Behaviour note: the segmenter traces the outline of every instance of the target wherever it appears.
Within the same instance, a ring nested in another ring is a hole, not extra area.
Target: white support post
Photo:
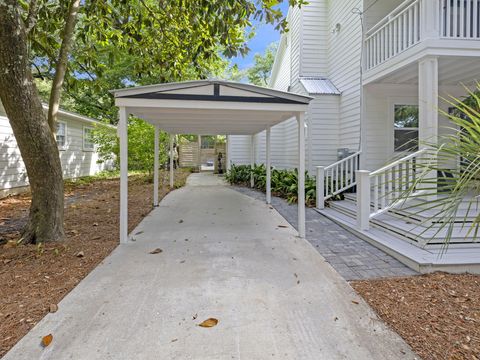
[[[370,172],[363,170],[356,170],[357,188],[357,228],[360,230],[369,230],[370,216]]]
[[[255,154],[254,139],[255,141],[254,135],[251,135],[251,144],[250,153],[251,167],[252,171],[250,179],[250,184],[251,188],[254,188],[255,183],[254,182],[254,176],[253,172],[255,161]]]
[[[321,166],[317,166],[316,169],[316,208],[319,209],[324,209],[325,203],[325,167]]]
[[[154,141],[154,189],[153,202],[153,206],[156,207],[159,205],[159,126],[157,125],[155,126]]]
[[[226,138],[226,150],[225,159],[226,167],[226,171],[230,171],[231,167],[230,160],[230,135],[227,135]]]
[[[305,228],[305,113],[301,112],[302,113],[297,113],[298,133],[298,155],[299,153],[298,164],[298,232],[300,238],[305,238],[306,229]]]
[[[419,137],[420,147],[425,147],[426,143],[435,145],[438,141],[438,134],[439,130],[438,121],[438,106],[439,90],[438,67],[438,57],[427,57],[419,61]],[[435,185],[437,176],[436,171],[432,171],[432,173],[427,175],[425,179],[431,179],[428,184],[421,185],[419,186],[429,188],[428,192],[434,197],[430,198],[434,200]],[[425,159],[425,161],[432,161],[435,159]]]
[[[271,204],[271,129],[269,126],[266,130],[266,202],[267,204]]]
[[[173,134],[170,134],[170,153],[169,151],[170,157],[170,188],[173,189],[174,185],[174,155],[173,148],[174,138]]]
[[[119,112],[118,135],[120,139],[120,243],[124,244],[128,242],[128,114],[125,107],[120,107]]]

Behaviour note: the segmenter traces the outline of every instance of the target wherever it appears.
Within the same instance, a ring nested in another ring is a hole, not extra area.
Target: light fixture
[[[337,23],[331,32],[332,34],[339,33],[341,29],[341,24],[339,23]]]

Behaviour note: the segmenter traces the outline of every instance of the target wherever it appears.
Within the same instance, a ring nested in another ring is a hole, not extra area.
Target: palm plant
[[[476,241],[480,225],[480,215],[478,207],[478,201],[480,194],[480,85],[475,92],[468,90],[468,97],[461,99],[454,98],[444,99],[451,107],[449,112],[440,111],[450,120],[451,124],[448,128],[448,135],[441,136],[437,142],[422,144],[427,148],[424,158],[418,165],[420,170],[419,174],[406,191],[400,195],[400,201],[406,201],[412,198],[425,199],[429,200],[419,205],[409,205],[407,209],[418,207],[417,214],[426,210],[433,211],[431,218],[436,218],[426,228],[422,234],[433,229],[431,238],[435,237],[442,232],[444,239],[443,250],[447,249],[456,226],[462,229],[468,228],[467,236],[473,236]],[[461,208],[462,204],[466,206]]]

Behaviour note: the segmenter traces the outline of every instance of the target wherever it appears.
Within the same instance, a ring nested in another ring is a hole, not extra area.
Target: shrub
[[[274,195],[284,198],[290,203],[296,203],[298,199],[298,169],[290,170],[278,169],[272,168],[271,175],[271,188]],[[250,165],[232,165],[230,170],[226,174],[226,180],[233,185],[240,185],[244,186],[249,184],[251,174],[253,174],[254,180],[254,187],[259,190],[266,191],[266,168],[264,164],[258,165],[254,164],[253,170]],[[306,205],[313,206],[316,198],[316,180],[306,172],[305,177],[305,197]]]

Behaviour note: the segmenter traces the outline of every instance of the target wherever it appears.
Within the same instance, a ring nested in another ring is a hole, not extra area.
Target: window
[[[212,136],[202,136],[201,141],[201,148],[204,149],[214,149],[215,147],[216,137]]]
[[[418,141],[418,137],[419,133],[418,129],[419,123],[419,114],[417,105],[394,105],[394,151],[417,151],[419,146]]]
[[[84,127],[83,138],[83,149],[85,150],[92,151],[94,150],[93,133],[93,128],[91,127]]]
[[[57,144],[60,149],[64,149],[66,145],[66,123],[62,122],[57,122],[56,131],[56,138]]]

